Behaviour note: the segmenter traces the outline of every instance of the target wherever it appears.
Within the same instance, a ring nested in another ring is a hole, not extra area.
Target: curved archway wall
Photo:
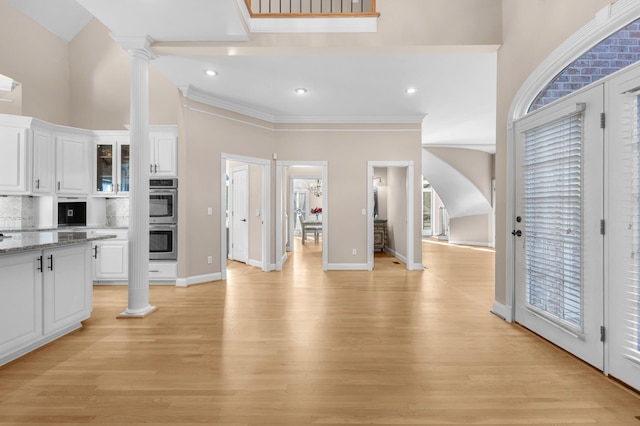
[[[504,43],[498,54],[498,83],[496,161],[496,273],[494,312],[510,321],[513,294],[512,243],[510,233],[513,223],[513,182],[511,132],[513,120],[526,114],[530,105],[541,90],[570,63],[599,42],[640,16],[640,4],[633,0],[619,0],[612,4],[606,0],[564,0],[560,2],[503,2],[503,23]]]

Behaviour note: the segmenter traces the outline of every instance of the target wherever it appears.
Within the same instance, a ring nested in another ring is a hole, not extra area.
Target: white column
[[[149,304],[149,182],[150,170],[149,113],[149,82],[148,75],[149,61],[155,58],[149,47],[152,41],[149,37],[137,37],[133,38],[115,38],[128,51],[131,61],[130,140],[130,171],[131,187],[129,197],[130,206],[129,233],[129,262],[128,305],[118,318],[138,318],[146,316],[158,308]]]

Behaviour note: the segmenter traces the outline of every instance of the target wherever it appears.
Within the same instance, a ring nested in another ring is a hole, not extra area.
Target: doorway
[[[422,263],[415,263],[414,255],[415,251],[414,244],[415,215],[414,210],[415,205],[414,182],[414,165],[412,161],[368,161],[368,204],[369,208],[368,223],[368,258],[367,267],[369,271],[374,269],[374,251],[376,247],[376,238],[379,239],[380,220],[386,220],[387,239],[392,240],[383,249],[405,263],[408,270],[423,269]],[[393,201],[388,199],[387,219],[380,217],[381,207],[376,207],[376,198],[382,198],[381,186],[386,188],[388,198],[393,194]],[[386,170],[387,181],[384,185],[380,185],[380,181],[376,179],[375,170]],[[376,220],[378,224],[378,232],[376,232]],[[378,210],[378,218],[374,217]]]
[[[328,198],[329,189],[328,180],[328,169],[326,161],[276,161],[276,270],[281,270],[288,257],[287,251],[295,251],[294,239],[298,234],[300,238],[306,237],[313,245],[317,241],[322,245],[322,270],[327,270],[328,260],[329,229]],[[316,230],[303,236],[302,221],[315,221]]]
[[[261,269],[265,272],[272,270],[270,244],[271,239],[270,212],[271,205],[270,198],[270,167],[271,161],[262,159],[223,153],[221,157],[221,221],[220,225],[221,239],[221,278],[226,279],[226,265],[227,259],[233,259]]]

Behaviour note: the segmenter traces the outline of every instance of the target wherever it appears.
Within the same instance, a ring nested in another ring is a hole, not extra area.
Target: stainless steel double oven
[[[150,200],[149,211],[149,216],[150,224],[149,228],[150,236],[149,246],[150,250],[150,260],[177,260],[177,219],[178,197],[178,180],[174,178],[158,179],[150,179],[150,187],[149,196]]]

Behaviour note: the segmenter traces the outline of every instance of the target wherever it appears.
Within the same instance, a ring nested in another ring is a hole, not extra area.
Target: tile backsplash
[[[27,196],[0,196],[0,228],[10,229],[11,228],[24,228],[33,227],[35,224],[35,213],[33,197]]]
[[[129,198],[111,198],[106,200],[106,217],[108,226],[123,227],[129,226]]]

